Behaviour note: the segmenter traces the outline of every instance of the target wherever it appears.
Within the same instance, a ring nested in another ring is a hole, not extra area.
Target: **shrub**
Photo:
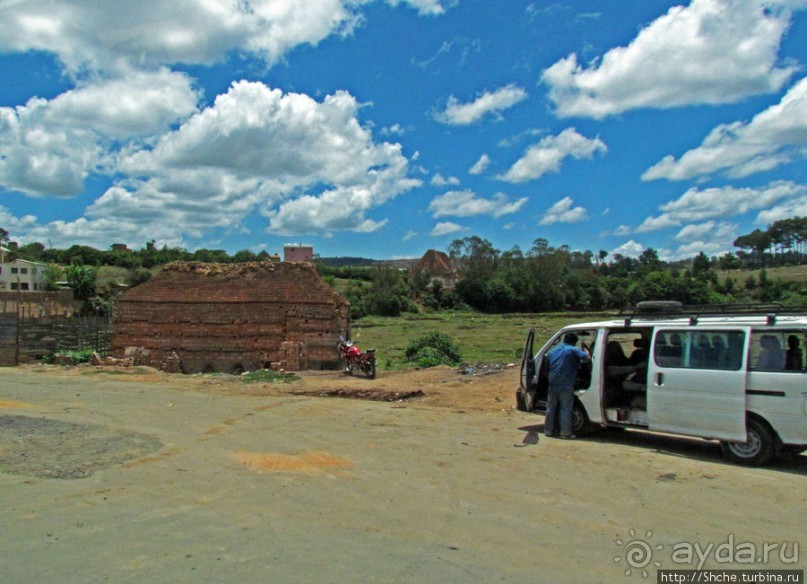
[[[461,354],[458,346],[452,337],[444,333],[437,332],[433,332],[413,340],[407,347],[405,351],[405,356],[408,361],[415,362],[422,367],[432,367],[440,364],[453,365],[459,364],[461,360]]]

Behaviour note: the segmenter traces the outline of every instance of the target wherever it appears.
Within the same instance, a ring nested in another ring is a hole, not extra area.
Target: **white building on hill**
[[[6,252],[5,248],[0,256],[0,291],[44,291],[45,287],[46,268],[45,264],[19,259],[11,261],[7,261]]]

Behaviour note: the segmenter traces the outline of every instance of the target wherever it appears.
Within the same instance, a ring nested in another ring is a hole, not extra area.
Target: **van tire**
[[[746,420],[747,439],[745,443],[721,441],[721,449],[725,457],[735,463],[750,466],[762,466],[771,462],[775,456],[777,442],[774,433],[766,423],[758,419],[750,417]]]
[[[591,430],[591,426],[590,421],[582,404],[575,398],[572,413],[572,431],[574,435],[581,437],[590,434]]]

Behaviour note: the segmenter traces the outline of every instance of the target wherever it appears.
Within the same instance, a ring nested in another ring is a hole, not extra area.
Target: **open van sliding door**
[[[750,330],[741,326],[731,330],[691,327],[659,326],[654,331],[648,374],[647,408],[649,429],[653,430],[732,441],[744,442],[746,438],[746,406],[745,402],[746,370],[745,364]]]

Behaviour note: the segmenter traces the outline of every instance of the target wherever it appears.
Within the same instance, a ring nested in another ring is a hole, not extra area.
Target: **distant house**
[[[458,277],[456,269],[451,259],[447,254],[432,249],[427,251],[421,259],[414,265],[413,269],[428,274],[432,280],[438,280],[445,289],[453,289],[456,285]]]
[[[313,246],[311,245],[297,243],[297,244],[290,243],[284,245],[284,262],[309,262],[313,260]]]
[[[117,301],[113,316],[113,353],[120,358],[133,351],[149,356],[141,364],[188,373],[205,372],[238,373],[244,371],[276,367],[291,371],[311,369],[334,369],[339,367],[337,345],[340,334],[349,335],[350,305],[321,278],[313,265],[304,263],[276,263],[267,261],[236,264],[177,262],[169,264],[150,280],[122,294]],[[175,369],[163,366],[169,361],[175,364]]]
[[[0,290],[13,291],[45,291],[46,268],[45,264],[19,259],[11,261],[6,261],[5,252],[1,255],[3,260],[0,264]]]

